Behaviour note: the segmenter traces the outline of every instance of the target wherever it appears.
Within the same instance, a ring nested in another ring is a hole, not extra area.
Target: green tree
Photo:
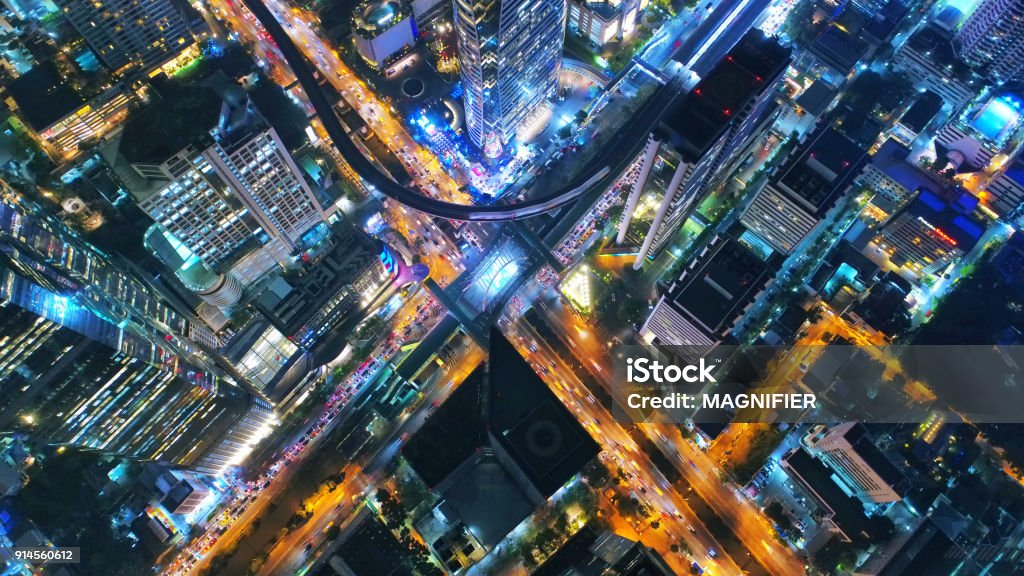
[[[800,0],[790,12],[783,26],[783,31],[797,46],[804,47],[810,44],[823,32],[828,23],[823,19],[815,21],[815,15],[817,8],[814,0]]]

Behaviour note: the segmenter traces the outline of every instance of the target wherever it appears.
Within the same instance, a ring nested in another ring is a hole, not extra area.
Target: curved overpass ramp
[[[568,204],[596,187],[607,187],[624,171],[646,142],[646,138],[677,93],[673,90],[663,86],[636,115],[635,121],[620,131],[618,139],[619,145],[601,150],[582,175],[561,189],[527,201],[504,205],[474,206],[441,201],[424,195],[418,190],[400,185],[375,167],[359,150],[346,133],[333,111],[331,104],[323,93],[305,59],[271,11],[261,0],[244,0],[245,5],[260,22],[277,45],[301,85],[334,145],[353,169],[379,192],[413,209],[436,216],[457,220],[482,221],[498,221],[530,218]]]

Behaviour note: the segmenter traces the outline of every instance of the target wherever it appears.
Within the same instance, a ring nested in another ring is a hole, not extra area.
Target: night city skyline
[[[1024,233],[1024,34],[1024,0],[0,0],[0,576],[997,576],[1024,575]]]

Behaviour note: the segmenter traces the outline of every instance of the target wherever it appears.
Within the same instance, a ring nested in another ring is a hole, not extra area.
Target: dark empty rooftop
[[[757,30],[751,30],[740,41],[694,88],[683,100],[680,106],[666,116],[665,124],[674,135],[673,143],[687,161],[698,160],[750,101],[763,91],[786,67],[791,52]]]
[[[941,109],[943,104],[942,98],[937,94],[931,91],[924,91],[920,96],[906,113],[900,120],[900,123],[915,132],[921,133]]]
[[[510,343],[496,331],[492,331],[490,339],[489,376],[490,431],[493,438],[501,444],[544,497],[549,497],[571,478],[588,462],[598,454],[599,446]]]
[[[338,549],[338,554],[352,572],[357,576],[411,576],[414,572],[406,565],[409,558],[408,551],[380,521],[373,513],[364,515],[357,526]]]
[[[468,458],[474,454],[485,442],[480,400],[484,368],[479,366],[435,411],[418,431],[408,440],[403,449],[403,454],[413,468],[428,486],[437,486]]]
[[[794,196],[820,217],[833,206],[839,195],[843,193],[851,180],[858,174],[868,157],[865,150],[832,127],[819,129],[798,152],[788,160],[778,181]]]
[[[120,150],[128,161],[134,163],[162,163],[189,145],[197,142],[208,136],[211,129],[215,126],[221,111],[221,99],[214,90],[204,86],[190,85],[174,82],[161,83],[148,104],[132,113],[124,127]]]
[[[774,273],[774,269],[739,242],[731,238],[721,238],[717,243],[710,247],[695,269],[687,271],[673,287],[667,296],[677,310],[694,318],[712,334],[717,334],[737,317],[740,312],[766,284]]]
[[[835,97],[837,93],[836,89],[821,79],[817,80],[798,97],[796,103],[802,108],[814,116],[818,116],[825,111],[825,110]]]
[[[74,111],[86,101],[66,80],[61,77],[56,65],[49,61],[38,65],[12,82],[7,89],[20,110],[26,122],[36,131],[43,131],[62,118]]]

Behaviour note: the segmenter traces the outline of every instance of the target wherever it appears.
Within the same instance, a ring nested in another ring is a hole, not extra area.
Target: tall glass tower
[[[467,128],[471,140],[480,148],[493,148],[497,141],[507,143],[514,137],[516,128],[549,97],[557,91],[564,37],[566,0],[453,0]]]
[[[120,268],[113,260],[30,200],[0,181],[0,430],[18,430],[50,445],[67,445],[146,460],[159,460],[213,475],[240,461],[275,422],[271,404],[245,386],[231,380],[195,339],[197,326],[170,308],[151,288]]]

